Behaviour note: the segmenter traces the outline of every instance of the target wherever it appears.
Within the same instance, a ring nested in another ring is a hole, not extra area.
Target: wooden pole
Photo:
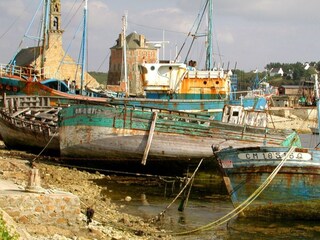
[[[152,121],[150,128],[149,134],[146,146],[142,160],[141,164],[146,165],[146,163],[148,155],[151,145],[154,133],[157,117],[157,112],[153,112],[153,116]]]

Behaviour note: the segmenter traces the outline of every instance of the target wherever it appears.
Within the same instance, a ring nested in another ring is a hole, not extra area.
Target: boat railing
[[[40,81],[49,77],[53,77],[58,79],[62,79],[60,73],[52,70],[50,67],[44,67],[39,69],[29,66],[20,66],[9,64],[0,64],[0,77],[11,76],[16,76],[23,79],[28,80],[36,80]]]
[[[28,107],[31,108],[43,108],[62,107],[71,103],[75,103],[78,101],[74,100],[69,100],[63,97],[57,96],[42,96],[34,95],[36,96],[30,95],[17,95],[7,96],[5,93],[0,99],[1,107],[5,108],[12,112],[23,109]]]
[[[187,75],[185,76],[188,78],[220,78],[224,78],[224,74],[225,75],[223,70],[221,71],[210,71],[197,70],[193,71],[188,71]]]
[[[4,121],[9,122],[15,126],[19,128],[22,128],[34,131],[41,132],[45,134],[45,136],[51,136],[57,132],[58,131],[58,127],[57,124],[51,124],[53,125],[48,124],[44,124],[40,122],[35,122],[31,120],[21,119],[10,116],[10,115],[8,112],[4,111],[0,111],[0,116]]]
[[[158,111],[157,117],[160,121],[157,121],[157,128],[167,132],[177,132],[182,131],[186,134],[197,136],[204,136],[213,138],[217,136],[224,138],[226,141],[230,139],[235,139],[249,141],[267,141],[268,143],[279,144],[283,141],[283,135],[280,135],[278,131],[273,131],[264,127],[253,127],[247,124],[246,122],[241,124],[227,123],[216,121],[211,118],[207,118],[197,113],[192,114],[188,113],[172,114],[165,111]],[[137,123],[146,124],[150,123],[150,115],[146,115],[143,117],[139,112],[131,111],[129,109],[121,111],[113,117],[114,124],[118,121],[123,121],[124,126],[131,128],[135,128],[132,124],[133,122]],[[139,108],[135,108],[135,110],[140,110]]]

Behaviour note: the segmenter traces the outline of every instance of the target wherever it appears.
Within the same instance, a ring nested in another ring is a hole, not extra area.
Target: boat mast
[[[319,122],[320,118],[320,101],[319,97],[320,98],[319,90],[318,75],[318,71],[315,75],[315,85],[316,101],[317,110],[318,124],[318,132],[320,129],[320,120]],[[320,139],[320,133],[319,135],[319,141]]]
[[[212,0],[208,0],[208,31],[207,40],[208,44],[207,48],[206,65],[206,70],[212,70],[213,68],[213,36],[212,38],[213,30],[213,16],[212,18],[213,12],[213,5]]]
[[[124,75],[125,89],[125,93],[127,97],[129,94],[128,78],[127,73],[127,69],[126,50],[127,52],[126,45],[127,45],[126,38],[126,34],[127,18],[127,14],[125,13],[126,14],[122,17],[122,21],[123,27],[122,26],[123,34],[122,35],[123,39],[123,57]]]
[[[49,16],[50,14],[51,0],[45,0],[44,11],[44,19],[42,27],[43,27],[42,32],[43,36],[42,37],[42,44],[41,49],[42,47],[41,56],[41,60],[40,69],[43,70],[44,66],[46,52],[47,46],[48,37],[49,25],[49,21],[50,17]]]
[[[200,25],[204,16],[206,9],[208,5],[209,1],[213,1],[211,0],[207,0],[204,7],[201,15],[199,19],[198,25],[194,34],[193,35],[192,41],[190,45],[189,49],[186,55],[184,63],[187,64],[187,61],[191,50],[193,46],[194,42],[197,37],[201,37],[205,35],[198,35],[198,31],[200,27]],[[178,56],[180,53],[179,51]]]
[[[82,96],[83,92],[83,88],[85,72],[86,59],[86,55],[87,31],[87,16],[88,0],[85,0],[84,10],[83,27],[82,45],[82,49],[81,51],[82,55],[81,70],[81,78],[80,93]]]

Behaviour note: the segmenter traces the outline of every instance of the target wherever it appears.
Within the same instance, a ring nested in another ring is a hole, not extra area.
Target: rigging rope
[[[278,165],[268,177],[256,191],[249,196],[249,198],[242,203],[229,213],[215,221],[212,222],[208,224],[192,230],[178,233],[174,233],[171,235],[185,235],[196,232],[201,231],[209,230],[222,224],[230,220],[242,212],[258,197],[271,182],[292,153],[293,153],[296,147],[292,146],[288,151],[281,161]]]
[[[205,158],[202,158],[199,163],[197,167],[193,173],[190,178],[189,177],[185,185],[178,194],[168,206],[167,204],[167,206],[163,211],[158,214],[156,218],[151,220],[152,222],[156,220],[157,220],[164,215],[164,214],[178,198],[184,191],[191,181],[195,176],[195,175],[197,172],[204,159]]]

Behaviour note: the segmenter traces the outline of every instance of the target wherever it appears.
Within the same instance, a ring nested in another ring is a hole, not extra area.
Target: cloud
[[[316,40],[320,37],[318,24],[320,16],[318,12],[320,5],[317,0],[284,0],[280,1],[272,0],[214,0],[213,4],[214,12],[214,29],[215,53],[220,55],[223,61],[233,63],[237,61],[239,67],[250,69],[257,68],[262,69],[267,63],[281,60],[289,62],[319,60]],[[128,11],[128,23],[127,34],[135,31],[146,36],[147,40],[157,41],[162,40],[171,41],[166,46],[166,57],[172,56],[184,44],[186,37],[192,26],[196,24],[196,19],[206,0],[164,0],[160,1],[140,0],[131,1],[125,0],[110,1],[102,0],[90,0],[88,9],[89,65],[90,69],[96,69],[109,53],[109,48],[113,46],[121,30],[122,24],[121,19],[125,12]],[[3,26],[0,31],[0,35],[6,31],[5,27],[15,23],[13,28],[0,40],[0,61],[5,63],[14,53],[35,12],[39,0],[0,0],[0,7],[1,11],[0,20]],[[83,13],[82,0],[61,0],[63,15],[63,26],[66,26],[63,41],[66,49],[72,39],[81,22]],[[194,57],[204,58],[204,39],[199,39],[199,45],[195,45]],[[72,48],[72,56],[78,57],[79,48]],[[108,71],[108,65],[106,61],[104,71]],[[37,24],[32,32],[37,33]],[[186,42],[186,47],[189,47],[190,40]],[[181,54],[183,61],[186,53]],[[76,38],[75,42],[79,44],[80,40]],[[204,25],[199,32],[204,32]],[[76,15],[75,10],[80,7]]]

